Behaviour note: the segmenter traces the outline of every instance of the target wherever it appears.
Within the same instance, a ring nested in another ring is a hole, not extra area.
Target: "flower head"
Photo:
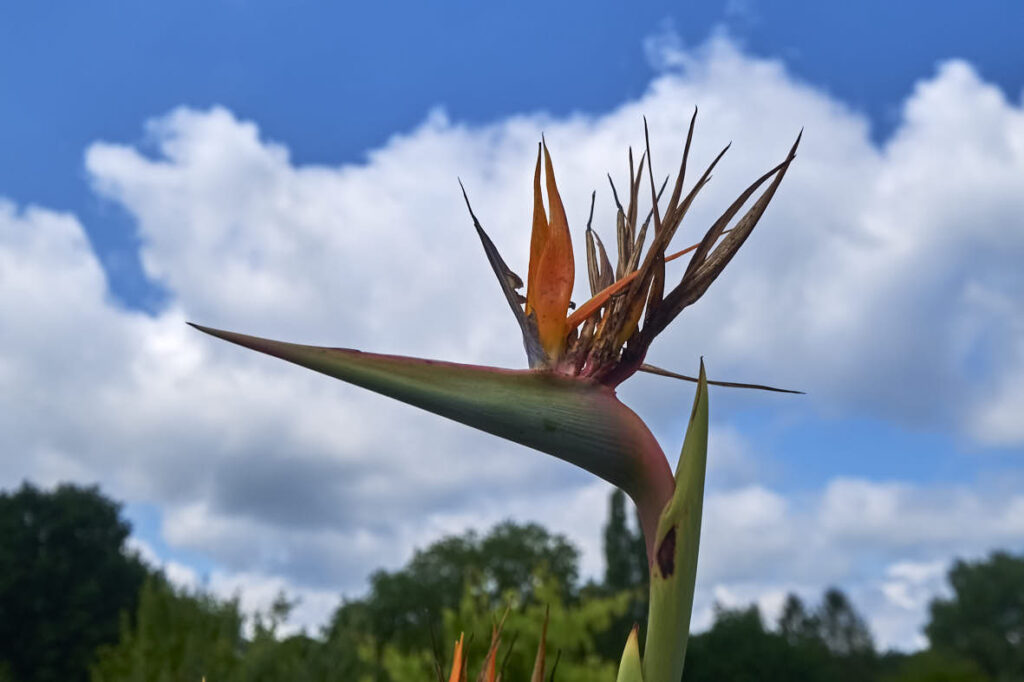
[[[525,284],[506,264],[470,208],[473,222],[502,290],[518,322],[531,369],[518,371],[367,353],[348,349],[299,345],[198,326],[200,330],[248,348],[272,355],[553,455],[585,469],[624,490],[635,501],[650,561],[651,594],[647,638],[642,662],[635,629],[626,645],[619,679],[670,682],[682,674],[694,590],[707,455],[708,383],[772,389],[768,387],[707,381],[702,361],[698,379],[649,366],[643,362],[651,342],[680,312],[700,298],[746,240],[764,212],[794,158],[799,136],[784,161],[752,183],[706,232],[701,242],[668,255],[670,243],[688,210],[726,150],[719,154],[686,194],[683,189],[696,112],[687,135],[681,166],[666,204],[660,202],[669,178],[656,191],[649,142],[636,168],[630,151],[628,192],[625,208],[612,182],[616,211],[617,261],[613,267],[603,243],[591,227],[594,202],[586,231],[587,271],[592,297],[570,313],[575,270],[568,220],[556,184],[550,153],[542,140],[534,173],[533,219],[525,298],[519,291]],[[616,398],[614,388],[638,369],[699,382],[676,475],[644,422]],[[666,263],[692,253],[679,283],[667,290]],[[456,646],[450,682],[463,682],[467,677],[462,637]],[[496,630],[481,679],[493,680],[500,625]],[[641,224],[638,212],[646,165],[651,207]],[[541,682],[545,670],[543,637],[531,679]],[[733,223],[743,206],[767,182],[767,186],[742,217]],[[548,202],[545,210],[541,189],[542,161]]]
[[[752,183],[709,228],[700,242],[669,255],[668,248],[681,222],[728,147],[717,156],[687,193],[683,189],[696,115],[696,110],[688,131],[681,165],[670,196],[663,206],[661,200],[668,183],[667,176],[657,191],[645,122],[646,149],[636,167],[630,150],[627,201],[625,208],[609,175],[616,211],[617,260],[614,268],[602,241],[592,227],[594,200],[585,233],[587,264],[591,298],[570,312],[575,269],[569,226],[555,180],[553,165],[546,143],[541,142],[535,170],[532,232],[526,298],[519,293],[523,280],[509,269],[469,208],[486,253],[520,325],[530,366],[572,376],[589,377],[613,387],[639,370],[679,376],[644,364],[645,354],[656,336],[685,308],[698,300],[731,260],[756,225],[793,160],[799,141],[799,135],[785,160]],[[666,263],[692,253],[679,283],[666,292]],[[651,206],[642,223],[638,220],[646,166]],[[767,188],[731,229],[730,224],[745,204],[767,182]],[[549,205],[546,212],[541,193],[542,157]]]
[[[699,299],[753,230],[794,157],[796,143],[783,162],[760,177],[737,198],[711,227],[700,242],[670,255],[665,254],[681,221],[724,152],[720,153],[688,192],[682,191],[696,113],[690,125],[680,169],[667,205],[658,203],[669,179],[656,192],[649,143],[636,168],[630,152],[629,185],[625,207],[612,183],[616,206],[617,264],[613,267],[603,244],[588,222],[586,233],[588,274],[592,297],[570,313],[575,267],[567,217],[556,184],[552,159],[545,142],[541,142],[534,174],[533,220],[525,298],[520,292],[525,283],[507,265],[471,210],[470,215],[505,297],[518,322],[531,369],[518,371],[375,354],[346,349],[292,344],[194,325],[200,330],[238,344],[295,363],[553,455],[585,469],[623,489],[637,503],[650,557],[659,516],[676,487],[667,459],[643,421],[615,397],[614,387],[639,370],[696,381],[697,379],[644,364],[647,347],[681,310]],[[666,263],[692,252],[679,284],[666,292]],[[652,206],[641,224],[639,208],[645,162]],[[748,211],[730,228],[730,222],[763,184],[770,183]],[[707,381],[701,372],[701,382],[776,390],[764,386]],[[542,197],[542,164],[548,207]]]

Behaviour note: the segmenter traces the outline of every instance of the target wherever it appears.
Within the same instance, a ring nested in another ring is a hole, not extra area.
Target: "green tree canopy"
[[[831,652],[840,656],[869,655],[874,651],[873,639],[865,621],[855,610],[844,593],[834,587],[825,592],[822,603],[817,613],[816,619],[821,639]]]
[[[459,536],[445,538],[417,552],[406,566],[396,571],[377,571],[371,578],[370,592],[365,598],[344,604],[336,613],[329,631],[332,638],[345,636],[355,628],[359,628],[378,642],[388,642],[402,651],[430,647],[431,631],[440,631],[444,610],[458,609],[467,584],[479,585],[489,613],[500,610],[511,594],[520,603],[531,603],[538,585],[536,572],[541,568],[560,588],[560,599],[568,602],[576,596],[578,576],[578,550],[563,537],[551,533],[539,525],[504,522],[483,536],[471,531]]]
[[[788,594],[778,621],[778,631],[790,644],[795,646],[820,639],[817,620],[815,616],[808,612],[801,599],[793,594]]]
[[[707,632],[691,637],[687,652],[684,679],[688,682],[746,682],[779,681],[822,682],[831,681],[829,659],[820,655],[809,656],[806,649],[792,646],[782,634],[767,630],[756,605],[743,609],[733,610],[717,608],[713,627]]]
[[[954,594],[950,599],[935,599],[930,605],[930,621],[926,627],[926,633],[934,649],[955,654],[976,662],[994,681],[1004,682],[1024,680],[1024,557],[997,551],[984,561],[973,562],[957,561],[947,575]]]
[[[122,620],[120,641],[115,645],[101,648],[92,673],[92,682],[169,682],[179,680],[227,680],[240,665],[243,647],[242,620],[236,601],[222,602],[202,593],[190,594],[169,585],[164,578],[157,576],[147,581],[141,593],[140,605],[133,625],[126,617]]]
[[[929,649],[905,657],[896,664],[896,671],[882,677],[882,682],[990,682],[990,678],[973,662],[952,655],[939,653]]]
[[[370,667],[358,640],[327,642],[301,634],[281,637],[280,627],[291,606],[282,596],[271,608],[269,614],[256,615],[250,636],[244,634],[244,621],[236,600],[220,600],[203,591],[190,591],[173,587],[162,576],[155,576],[145,583],[134,624],[123,619],[120,639],[117,645],[101,647],[92,670],[92,682],[192,682],[204,679],[214,682],[349,682],[369,680]]]
[[[97,646],[117,641],[120,612],[134,613],[147,571],[141,562],[126,551],[125,542],[131,528],[119,515],[119,505],[101,495],[98,489],[63,485],[48,493],[27,483],[14,493],[0,493],[0,664],[11,678],[23,682],[82,682],[88,678],[88,667]]]

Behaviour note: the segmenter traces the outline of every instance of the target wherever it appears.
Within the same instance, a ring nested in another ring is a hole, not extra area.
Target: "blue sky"
[[[140,121],[182,104],[203,107],[219,104],[258,121],[269,138],[286,140],[296,162],[334,163],[357,160],[395,132],[412,128],[433,106],[442,105],[458,120],[480,123],[513,113],[543,110],[557,114],[605,110],[645,89],[653,71],[640,46],[646,37],[669,25],[686,45],[701,43],[715,28],[724,27],[752,54],[782,57],[793,72],[869,115],[876,140],[892,131],[903,96],[938,60],[956,57],[969,60],[987,80],[1015,94],[1024,84],[1016,42],[1024,11],[1018,2],[987,0],[972,3],[870,0],[856,3],[786,2],[768,6],[748,0],[697,3],[651,2],[639,6],[613,2],[393,3],[279,2],[232,0],[133,3],[104,0],[88,3],[17,3],[4,9],[0,33],[0,86],[9,104],[0,111],[0,144],[8,161],[0,167],[0,185],[9,197],[78,212],[113,275],[113,290],[129,304],[153,307],[160,298],[138,269],[130,221],[108,206],[98,205],[81,173],[83,148],[97,139],[129,140],[138,138]]]
[[[782,155],[796,130],[807,128],[802,154],[745,258],[653,353],[681,370],[702,353],[723,378],[795,385],[810,391],[804,398],[716,392],[718,449],[705,532],[736,541],[710,540],[701,606],[758,599],[769,611],[789,588],[810,595],[839,582],[873,613],[882,643],[914,647],[923,610],[951,557],[1022,545],[1024,400],[1015,377],[1024,377],[1024,282],[1015,265],[1024,255],[1021,197],[1023,55],[1014,30],[1024,23],[1024,7],[1013,2],[713,3],[444,3],[215,2],[19,3],[0,10],[0,248],[0,295],[16,324],[0,334],[0,380],[9,383],[4,449],[11,454],[0,468],[0,482],[97,481],[128,504],[140,547],[186,582],[202,574],[216,590],[250,589],[255,604],[281,587],[306,596],[305,625],[316,623],[338,592],[358,592],[369,569],[400,564],[416,544],[470,525],[551,511],[583,547],[586,571],[600,571],[597,516],[608,490],[562,467],[324,382],[218,348],[182,329],[185,318],[281,337],[508,365],[522,364],[509,321],[491,311],[496,293],[450,186],[456,174],[466,179],[479,213],[509,255],[523,240],[516,221],[534,138],[543,130],[567,166],[566,197],[583,198],[604,176],[585,176],[591,163],[623,156],[606,141],[637,143],[641,113],[651,117],[662,164],[678,153],[679,125],[696,103],[703,109],[697,136],[708,149],[735,139],[735,166],[719,172],[718,205]],[[621,393],[650,423],[670,454],[678,447],[689,388],[640,377]],[[450,478],[415,471],[422,441],[450,454]],[[492,507],[468,491],[480,449],[497,450],[482,477],[496,488]],[[379,493],[395,509],[386,521],[374,521],[358,508]],[[820,537],[820,561],[793,548],[802,532]],[[77,335],[82,346],[55,363],[45,350]],[[376,443],[393,417],[409,427]],[[439,296],[453,307],[426,316]]]

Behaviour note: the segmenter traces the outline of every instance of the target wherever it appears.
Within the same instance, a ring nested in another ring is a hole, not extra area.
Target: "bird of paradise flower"
[[[757,179],[734,200],[697,243],[670,254],[667,250],[686,214],[729,146],[720,152],[687,192],[683,192],[697,110],[689,125],[680,167],[667,202],[661,202],[668,178],[657,189],[645,120],[645,150],[636,164],[629,150],[629,178],[624,206],[609,175],[616,211],[617,258],[614,267],[602,241],[592,228],[594,197],[585,234],[590,298],[571,311],[575,269],[570,232],[546,141],[540,144],[535,168],[532,230],[526,283],[508,266],[474,214],[464,187],[463,196],[488,260],[520,328],[530,370],[512,370],[288,343],[195,325],[200,331],[346,381],[568,461],[623,489],[636,503],[651,570],[650,609],[642,663],[635,629],[627,640],[619,680],[678,681],[682,672],[695,580],[706,461],[709,384],[797,393],[764,385],[708,381],[702,360],[697,378],[645,364],[646,353],[654,339],[687,307],[699,300],[754,230],[795,157],[800,135],[783,161]],[[616,397],[615,388],[639,370],[699,383],[676,474],[645,423]],[[666,291],[666,263],[691,254],[679,283]],[[651,206],[643,222],[639,220],[645,166]],[[764,190],[738,220],[733,220],[762,186]],[[548,202],[546,211],[542,194],[542,168]]]

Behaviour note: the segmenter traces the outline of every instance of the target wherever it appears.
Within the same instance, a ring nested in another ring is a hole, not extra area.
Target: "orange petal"
[[[640,271],[635,271],[610,285],[596,294],[590,299],[578,307],[566,320],[567,331],[577,327],[606,303],[609,298],[620,291],[638,275]],[[665,258],[667,263],[695,250],[700,244],[694,244]]]
[[[464,633],[461,633],[458,641],[456,642],[453,657],[453,663],[451,673],[449,678],[449,682],[462,682],[463,660],[463,645]]]
[[[539,144],[534,181],[534,200],[533,221],[527,282],[527,299],[525,309],[527,316],[534,310],[534,300],[537,294],[536,280],[542,256],[549,235],[549,227],[543,203],[541,189],[541,148]]]
[[[566,320],[574,282],[575,269],[568,223],[555,181],[552,163],[547,148],[543,145],[546,170],[546,181],[550,214],[547,237],[535,274],[533,304],[537,319],[538,334],[543,348],[552,360],[558,360],[565,346],[567,331]]]

